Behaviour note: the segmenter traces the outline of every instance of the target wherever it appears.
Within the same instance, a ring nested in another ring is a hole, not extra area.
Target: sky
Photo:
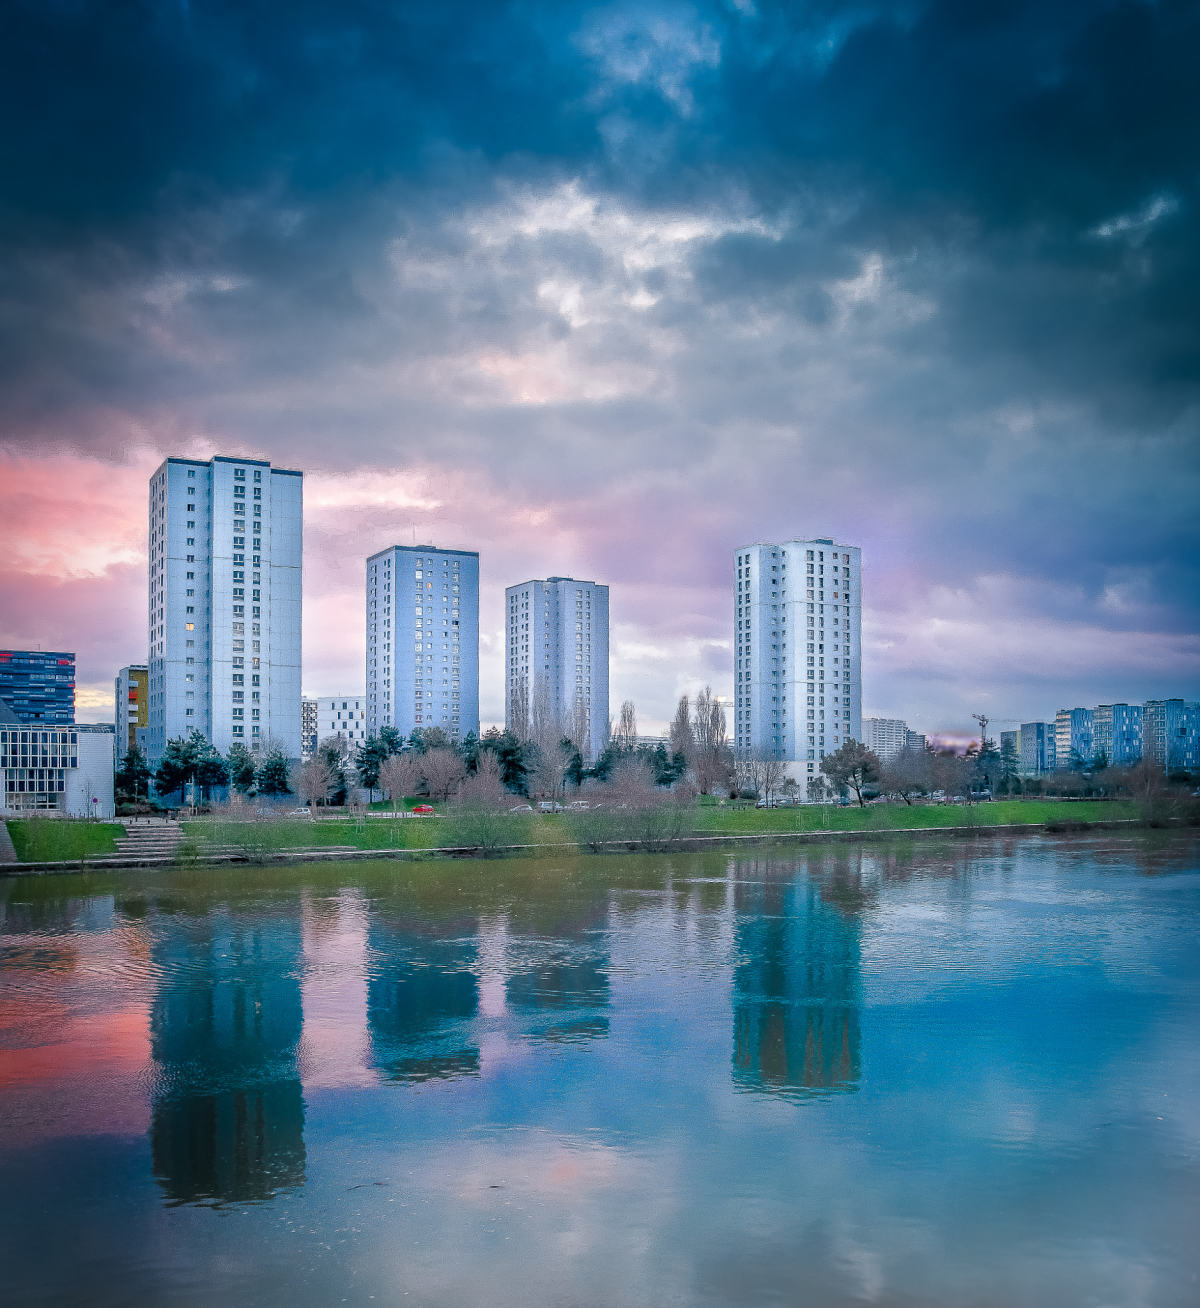
[[[481,556],[481,720],[503,720],[503,587],[535,576],[578,575],[612,587],[612,708],[634,699],[644,731],[662,726],[681,691],[732,691],[732,554],[753,541],[827,535],[863,547],[864,714],[904,717],[917,729],[969,735],[978,711],[998,729],[1072,705],[1200,692],[1200,78],[1200,4],[1175,2],[881,3],[742,0],[584,5],[557,0],[309,3],[10,1],[0,68],[0,645],[77,651],[79,719],[105,718],[117,668],[145,659],[147,478],[166,455],[256,457],[305,471],[304,690],[317,696],[363,688],[365,556],[394,542],[477,549]]]

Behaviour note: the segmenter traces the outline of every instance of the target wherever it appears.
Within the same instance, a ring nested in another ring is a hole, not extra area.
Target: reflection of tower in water
[[[846,868],[834,868],[833,881],[824,881],[795,864],[764,860],[739,860],[733,865],[737,965],[734,978],[734,1081],[744,1087],[778,1093],[816,1093],[855,1089],[860,1073],[860,928],[855,902],[836,907]]]
[[[373,1064],[389,1079],[411,1082],[479,1075],[479,1050],[471,1027],[479,1004],[477,921],[439,922],[425,930],[373,913],[368,932],[370,963],[367,991],[367,1015]]]
[[[151,1046],[156,1072],[150,1132],[153,1172],[171,1202],[238,1201],[268,1198],[281,1188],[304,1183],[303,1101],[295,1054],[303,1026],[300,984],[301,931],[298,910],[295,915],[241,919],[225,910],[199,918],[158,917],[153,958],[163,974],[151,1012]]]

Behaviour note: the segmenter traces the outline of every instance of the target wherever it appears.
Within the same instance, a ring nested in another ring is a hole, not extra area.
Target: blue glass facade
[[[75,656],[74,652],[0,650],[0,698],[20,722],[54,725],[72,725],[75,720]]]

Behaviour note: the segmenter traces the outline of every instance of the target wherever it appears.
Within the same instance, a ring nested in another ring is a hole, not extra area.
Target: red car
[[[414,814],[423,816],[432,815],[435,810],[431,805],[425,804],[415,805],[412,811]]]

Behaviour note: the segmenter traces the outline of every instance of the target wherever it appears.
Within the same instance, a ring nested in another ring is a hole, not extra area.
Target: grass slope
[[[44,818],[9,820],[7,826],[19,861],[30,862],[72,860],[114,854],[116,839],[126,833],[122,825]]]

